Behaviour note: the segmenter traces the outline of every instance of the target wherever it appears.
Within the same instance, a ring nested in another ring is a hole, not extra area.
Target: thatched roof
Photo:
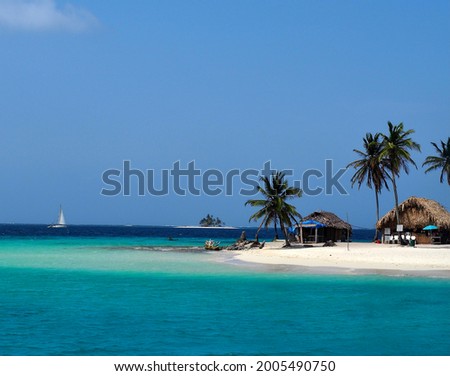
[[[303,218],[305,220],[314,220],[319,222],[323,224],[327,227],[339,229],[352,230],[351,225],[341,219],[333,213],[324,211],[316,211]]]
[[[431,224],[436,226],[440,229],[450,229],[450,213],[440,204],[434,200],[415,197],[410,197],[399,205],[400,220],[406,230],[420,231],[426,226]],[[377,228],[380,229],[387,228],[396,229],[396,222],[395,207],[377,222]]]

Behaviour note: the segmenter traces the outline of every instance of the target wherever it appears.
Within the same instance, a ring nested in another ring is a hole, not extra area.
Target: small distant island
[[[202,227],[221,227],[225,226],[225,222],[222,221],[219,217],[215,217],[209,214],[207,214],[206,217],[202,218],[199,222],[199,225]]]
[[[199,225],[197,226],[175,226],[175,228],[201,229],[221,229],[225,230],[232,229],[236,229],[235,227],[227,226],[226,225],[219,217],[215,217],[210,214],[207,214],[206,216],[199,221]]]

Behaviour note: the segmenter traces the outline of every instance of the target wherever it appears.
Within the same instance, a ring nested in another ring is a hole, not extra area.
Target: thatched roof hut
[[[341,219],[333,213],[324,211],[317,211],[310,214],[303,219],[306,220],[312,220],[317,221],[325,225],[325,227],[329,227],[339,229],[351,230],[351,225]]]
[[[440,204],[434,200],[415,197],[410,197],[399,205],[400,222],[403,226],[405,231],[421,232],[424,227],[431,224],[435,225],[441,230],[447,231],[450,230],[450,213]],[[396,221],[395,208],[394,208],[377,222],[377,229],[391,228],[394,232],[396,228]]]
[[[321,223],[326,227],[318,228],[317,230],[317,234],[314,234],[315,241],[320,242],[325,242],[329,240],[336,241],[341,241],[346,240],[348,236],[351,236],[352,229],[351,225],[343,220],[333,213],[324,211],[316,211],[303,218],[304,221],[313,220]],[[312,240],[313,236],[311,230],[307,228],[303,228],[303,235],[305,239],[311,238]]]

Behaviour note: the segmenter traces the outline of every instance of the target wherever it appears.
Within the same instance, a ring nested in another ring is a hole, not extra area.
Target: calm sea
[[[232,262],[226,252],[203,252],[201,248],[205,240],[211,238],[227,244],[238,238],[242,230],[182,229],[167,227],[71,226],[67,229],[51,229],[37,225],[0,225],[0,355],[450,355],[450,280],[444,279],[371,276],[316,275],[296,273],[282,268],[266,268]],[[370,240],[374,231],[355,230],[353,240]],[[255,229],[246,229],[248,236],[253,236]],[[274,235],[269,232],[262,235],[268,239]]]

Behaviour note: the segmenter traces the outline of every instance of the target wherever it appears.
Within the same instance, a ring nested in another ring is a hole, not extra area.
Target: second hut
[[[303,222],[310,223],[318,222],[317,226],[302,227],[303,237],[304,241],[311,242],[317,242],[317,243],[329,241],[345,241],[351,237],[352,229],[351,225],[340,218],[334,213],[325,211],[316,211],[303,218]]]
[[[435,201],[430,199],[415,197],[413,196],[402,202],[399,206],[400,221],[403,226],[403,232],[408,233],[416,237],[418,244],[445,243],[450,242],[450,214],[442,205]],[[396,220],[395,207],[377,222],[377,229],[383,231],[383,240],[390,243],[390,239],[397,234],[396,225],[397,226]],[[428,227],[433,230],[427,230]]]

